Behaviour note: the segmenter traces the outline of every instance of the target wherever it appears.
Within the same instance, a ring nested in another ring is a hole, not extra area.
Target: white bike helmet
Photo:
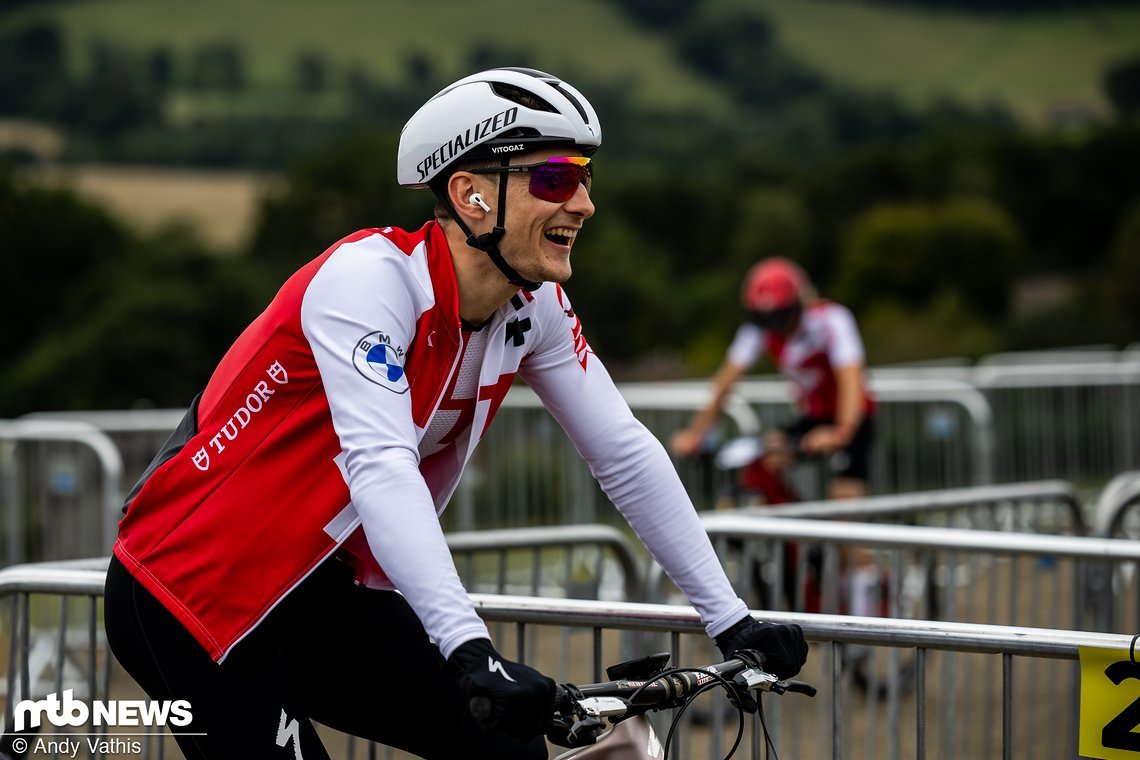
[[[504,259],[497,246],[505,231],[506,182],[500,182],[496,224],[493,230],[476,237],[454,210],[446,191],[446,182],[459,162],[500,158],[505,167],[512,155],[555,146],[573,147],[589,156],[601,145],[601,128],[595,111],[586,98],[572,86],[549,74],[529,68],[496,68],[470,75],[441,90],[414,113],[401,131],[397,162],[398,183],[411,188],[429,187],[467,237],[467,244],[485,252],[511,283],[530,291],[541,285],[521,277]]]
[[[447,169],[460,160],[477,160],[509,155],[514,152],[558,145],[575,146],[588,156],[601,145],[601,128],[595,111],[583,95],[570,85],[549,74],[527,68],[498,68],[470,75],[445,88],[430,99],[411,117],[402,130],[399,143],[397,170],[399,184],[408,187],[427,187],[435,178],[448,176]],[[517,146],[526,146],[513,151],[493,150]]]

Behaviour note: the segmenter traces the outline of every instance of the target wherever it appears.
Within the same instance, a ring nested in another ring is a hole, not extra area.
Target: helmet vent
[[[511,85],[499,82],[492,82],[491,87],[495,94],[510,101],[534,110],[557,113],[557,109],[548,102],[532,93]]]
[[[559,84],[552,84],[552,86],[572,103],[582,118],[584,123],[589,124],[589,118],[587,113],[577,98],[572,94],[560,86],[560,82]]]

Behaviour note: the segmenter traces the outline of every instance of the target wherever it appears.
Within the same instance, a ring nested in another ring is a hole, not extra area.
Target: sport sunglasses
[[[768,310],[749,310],[748,317],[750,322],[763,329],[785,330],[797,319],[803,309],[798,303],[788,307]]]
[[[504,173],[508,174],[521,173],[530,174],[529,193],[542,200],[554,203],[566,203],[574,194],[579,184],[584,185],[588,191],[592,183],[592,170],[590,157],[554,157],[540,163],[471,169],[471,173],[482,174]]]

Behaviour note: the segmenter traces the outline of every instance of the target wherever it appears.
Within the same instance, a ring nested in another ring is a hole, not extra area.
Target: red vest
[[[301,327],[301,301],[310,282],[331,254],[343,245],[381,234],[410,260],[425,256],[435,303],[418,316],[415,337],[404,358],[416,426],[425,427],[444,393],[459,349],[459,321],[456,283],[446,239],[434,222],[413,233],[391,228],[364,230],[344,239],[291,276],[265,311],[236,340],[209,380],[198,407],[196,434],[150,475],[128,507],[114,551],[131,573],[183,623],[214,659],[219,660],[291,590],[344,541],[342,513],[350,501],[348,486],[334,459],[341,451],[313,353]],[[492,414],[507,393],[514,367],[492,401]],[[428,339],[434,350],[421,350]]]

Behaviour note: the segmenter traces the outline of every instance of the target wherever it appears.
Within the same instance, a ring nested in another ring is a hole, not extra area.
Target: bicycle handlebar
[[[693,668],[665,668],[661,659],[655,671],[624,674],[630,676],[605,682],[577,685],[567,683],[556,686],[553,721],[554,726],[566,731],[567,747],[592,743],[605,727],[605,720],[613,723],[654,710],[682,707],[699,693],[716,685],[725,686],[731,699],[741,710],[753,692],[769,692],[779,694],[793,692],[815,697],[816,689],[811,684],[793,679],[781,679],[763,670],[763,654],[752,650],[742,650],[724,662]]]
[[[572,709],[575,699],[571,692],[574,688],[583,696],[577,700],[606,697],[616,698],[627,702],[630,707],[660,708],[672,706],[715,680],[716,675],[733,682],[744,691],[773,692],[779,694],[789,691],[815,696],[816,688],[808,683],[791,679],[780,679],[764,670],[750,658],[733,657],[726,661],[697,668],[688,668],[639,679],[625,679],[581,685],[565,684],[556,686],[555,713],[564,712],[567,708]]]
[[[724,662],[693,668],[658,668],[654,671],[608,681],[578,685],[568,683],[556,685],[552,719],[553,726],[564,729],[573,746],[591,743],[605,727],[604,718],[613,723],[650,711],[679,707],[705,689],[715,685],[726,686],[745,697],[752,692],[801,693],[813,698],[817,692],[812,684],[792,679],[780,679],[762,669],[763,654],[750,650],[743,650]],[[469,708],[473,716],[481,722],[490,716],[492,708],[489,698],[477,696],[470,699]]]

